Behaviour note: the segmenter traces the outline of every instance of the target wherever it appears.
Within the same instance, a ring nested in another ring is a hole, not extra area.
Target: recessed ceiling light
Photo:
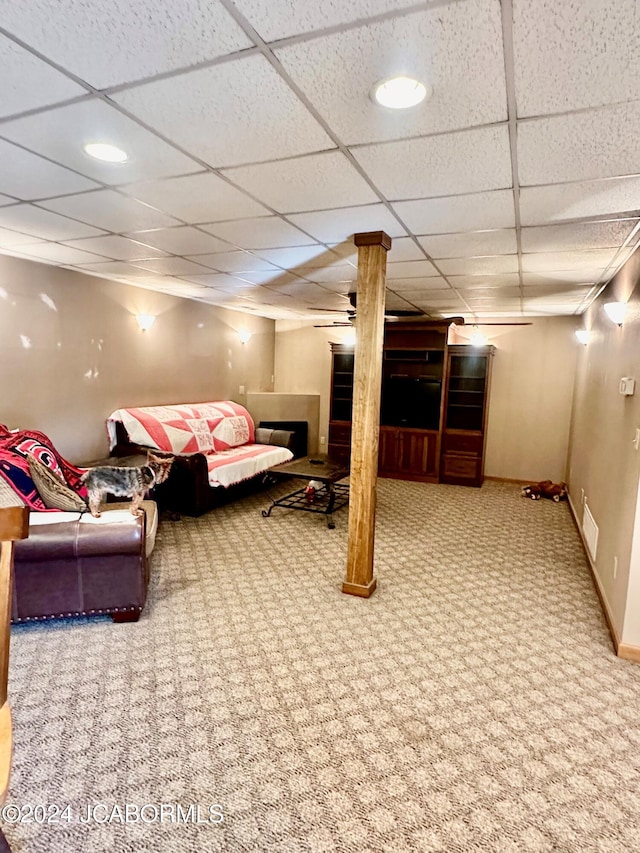
[[[88,143],[83,146],[84,152],[93,158],[106,162],[117,163],[127,162],[128,157],[127,153],[119,148],[110,144],[104,143]]]
[[[393,109],[403,109],[415,106],[424,100],[431,92],[431,87],[426,86],[415,79],[403,76],[399,76],[378,82],[373,88],[371,94],[374,101],[383,106]]]

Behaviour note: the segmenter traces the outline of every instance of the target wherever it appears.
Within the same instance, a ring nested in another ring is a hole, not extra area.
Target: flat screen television
[[[381,424],[387,426],[398,426],[438,430],[439,424],[442,383],[440,379],[425,377],[414,378],[401,374],[391,374],[383,378],[381,406]]]

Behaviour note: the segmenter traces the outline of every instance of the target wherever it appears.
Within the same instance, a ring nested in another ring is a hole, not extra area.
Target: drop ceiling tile
[[[151,258],[162,257],[167,254],[160,250],[121,236],[113,235],[109,235],[102,237],[98,237],[67,241],[66,244],[75,248],[92,252],[113,260],[137,260]]]
[[[55,264],[65,264],[74,265],[85,263],[99,262],[103,259],[96,254],[56,243],[39,243],[28,245],[20,245],[20,252],[33,258],[49,262]]]
[[[551,113],[636,99],[640,75],[637,28],[632,25],[636,12],[635,0],[601,0],[597,2],[559,3],[552,0],[514,0],[513,5],[516,98],[519,116]]]
[[[389,199],[411,199],[495,190],[512,186],[512,176],[508,130],[506,124],[422,138],[361,147],[352,150],[353,155],[385,197]]]
[[[321,284],[323,288],[335,294],[339,294],[345,296],[349,293],[355,291],[355,283],[350,281],[323,281]]]
[[[400,237],[392,240],[392,248],[387,253],[387,263],[394,262],[424,260],[425,258],[424,253],[411,237]],[[379,231],[385,229],[375,229]],[[357,262],[357,253],[356,255],[356,264]]]
[[[150,259],[137,261],[136,265],[155,273],[163,275],[182,276],[200,273],[204,274],[208,268],[191,260],[179,257],[165,257],[167,258]]]
[[[616,253],[617,249],[588,249],[588,250],[565,252],[552,252],[529,254],[522,254],[522,270],[528,272],[538,272],[605,268],[610,264]]]
[[[250,289],[255,286],[251,283],[234,277],[225,273],[209,273],[207,274],[185,275],[180,277],[187,281],[209,287],[213,287],[228,292],[235,292]]]
[[[559,186],[525,187],[520,190],[520,201],[521,219],[523,225],[543,225],[577,218],[635,214],[640,210],[640,177],[633,177],[599,181],[583,182]]]
[[[418,261],[396,262],[387,264],[386,275],[387,281],[392,281],[396,279],[421,277],[438,276],[438,272],[430,262],[425,259]]]
[[[138,267],[134,265],[120,261],[103,261],[103,262],[88,264],[76,264],[78,269],[89,274],[94,273],[102,275],[110,275],[120,277],[137,277],[144,276],[149,277],[149,271]]]
[[[231,272],[262,271],[277,270],[277,267],[255,255],[242,251],[230,251],[228,252],[220,252],[212,254],[205,254],[194,256],[193,260],[219,272]]]
[[[36,242],[35,238],[31,235],[21,233],[0,227],[0,248],[8,248],[14,246],[18,246],[30,244],[34,245]],[[46,245],[43,241],[40,245]]]
[[[335,147],[328,135],[264,56],[253,55],[247,57],[142,85],[113,95],[113,99],[138,118],[210,165],[217,168],[292,156]]]
[[[452,287],[459,289],[469,288],[473,289],[478,288],[497,288],[512,285],[519,285],[519,278],[518,274],[503,274],[499,275],[452,275],[447,277]]]
[[[317,267],[301,266],[294,268],[297,275],[315,282],[324,284],[345,282],[352,283],[357,280],[357,270],[352,266],[345,264],[336,264],[331,266],[321,267]]]
[[[126,188],[127,194],[190,223],[211,222],[219,220],[236,219],[266,213],[266,209],[260,204],[213,173],[200,173],[135,185]]]
[[[418,305],[429,304],[433,294],[435,294],[435,301],[449,301],[452,299],[457,299],[459,296],[449,289],[443,292],[441,289],[437,290],[435,288],[431,290],[424,288],[415,288],[412,290],[403,290],[396,294],[393,290],[387,292],[387,299],[385,304],[389,307],[410,307],[411,304]],[[388,293],[394,294],[394,298],[390,300]]]
[[[265,41],[271,41],[302,33],[309,32],[364,19],[388,12],[395,12],[414,5],[416,0],[352,0],[348,3],[337,3],[332,0],[317,0],[313,3],[287,2],[274,4],[271,0],[235,0],[234,5],[243,13]]]
[[[52,104],[84,94],[87,90],[24,48],[9,39],[0,36],[0,79],[11,83],[0,88],[0,117],[2,117]]]
[[[572,285],[565,283],[545,285],[532,285],[527,287],[525,297],[528,300],[534,298],[543,298],[549,301],[553,300],[570,301],[580,301],[586,297],[592,289],[592,285]]]
[[[300,300],[308,305],[321,304],[327,299],[327,293],[321,287],[315,284],[304,282],[285,283],[276,281],[269,284],[268,288],[277,292],[291,297]]]
[[[576,270],[549,271],[537,273],[527,272],[523,272],[522,277],[523,286],[555,284],[563,283],[584,284],[592,284],[600,279],[603,273],[602,269],[580,269]]]
[[[463,287],[458,292],[463,300],[473,308],[483,305],[498,303],[502,304],[506,300],[520,299],[520,287],[489,287],[485,288]]]
[[[315,267],[321,267],[325,265],[340,264],[344,263],[333,252],[322,245],[315,244],[310,246],[293,247],[282,249],[263,249],[256,252],[262,258],[277,266],[288,269],[303,265]]]
[[[223,241],[209,234],[190,226],[179,226],[171,228],[164,228],[148,231],[131,232],[128,236],[132,239],[172,254],[183,255],[192,255],[216,252],[229,251],[231,247]]]
[[[246,284],[250,283],[253,285],[265,285],[275,281],[287,283],[300,282],[301,277],[279,269],[273,269],[269,271],[243,271],[236,274],[236,279]]]
[[[424,199],[399,202],[395,202],[392,206],[400,218],[414,234],[439,234],[453,232],[462,232],[482,229],[515,228],[515,218],[513,194],[510,189],[498,191],[434,199]]]
[[[486,302],[503,301],[507,299],[515,300],[520,298],[520,288],[517,286],[506,286],[508,287],[485,288],[462,288],[458,291],[461,297],[472,306],[480,302]]]
[[[45,240],[60,241],[103,234],[101,230],[29,204],[20,204],[9,207],[0,208],[0,226],[25,233]]]
[[[490,0],[470,0],[464,3],[454,3],[402,17],[365,25],[282,48],[275,53],[292,78],[346,144],[395,139],[503,121],[507,118],[505,77],[500,6]],[[393,111],[377,105],[370,97],[371,87],[378,81],[404,73],[410,68],[412,76],[433,87],[431,97],[413,110]]]
[[[133,199],[125,197],[111,189],[103,189],[93,192],[68,196],[42,202],[43,207],[104,229],[116,232],[135,231],[146,229],[166,227],[179,224],[176,220]]]
[[[217,0],[195,3],[188,0],[172,0],[171,4],[160,4],[153,0],[129,0],[125,3],[100,0],[30,0],[29,4],[3,3],[2,14],[3,27],[58,64],[99,89],[157,74],[228,54],[251,45],[250,41]]]
[[[84,191],[97,187],[96,182],[92,181],[13,144],[0,139],[0,184],[6,192],[22,200],[28,200]]]
[[[640,171],[640,152],[637,141],[640,130],[640,104],[635,102],[575,114],[536,119],[520,123],[518,127],[518,155],[520,186],[558,183],[566,181],[580,181],[636,174]]]
[[[639,221],[635,219],[614,220],[533,227],[524,227],[521,232],[521,242],[523,252],[571,251],[594,248],[618,247],[625,241]]]
[[[455,234],[434,235],[419,237],[418,240],[432,258],[436,259],[445,258],[457,258],[517,253],[517,243],[515,229],[505,229],[503,230],[483,231]]]
[[[349,244],[345,251],[357,253],[353,241],[354,234],[370,231],[383,231],[394,240],[405,235],[406,231],[384,204],[378,203],[362,206],[342,208],[309,213],[293,214],[288,217],[292,222],[312,235],[321,242],[328,243],[343,241]]]
[[[226,176],[280,213],[292,213],[365,204],[379,200],[377,196],[342,152],[325,152],[291,160],[281,161],[226,170]],[[334,236],[331,241],[338,242],[343,236]]]
[[[230,222],[221,222],[200,226],[205,230],[241,248],[254,250],[270,248],[279,248],[310,245],[314,243],[313,238],[304,233],[277,216],[268,216],[259,218],[241,219]]]
[[[399,278],[391,280],[387,280],[387,288],[395,292],[403,293],[407,291],[421,290],[422,291],[443,289],[447,287],[447,281],[442,277],[437,275],[432,277],[424,278],[415,277],[411,278]]]
[[[518,255],[495,255],[497,256],[453,259],[444,259],[437,261],[437,265],[444,275],[496,275],[506,273],[518,273]]]
[[[409,298],[407,294],[401,294],[408,297],[405,299],[391,291],[387,291],[385,297],[385,309],[390,311],[392,310],[396,311],[403,310],[412,310],[414,306],[411,301],[408,301]],[[424,292],[420,292],[423,299],[425,296]]]
[[[0,124],[0,134],[8,139],[94,179],[110,185],[139,181],[196,171],[202,168],[198,163],[175,149],[104,101],[91,99]],[[108,142],[124,150],[130,158],[124,163],[105,163],[90,157],[82,149],[83,144],[97,141]]]
[[[168,276],[160,279],[154,278],[149,279],[148,282],[144,279],[137,280],[143,287],[146,283],[155,290],[184,298],[190,298],[205,295],[208,289],[179,279]]]

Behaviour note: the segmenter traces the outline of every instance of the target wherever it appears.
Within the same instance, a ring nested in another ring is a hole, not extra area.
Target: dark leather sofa
[[[157,525],[157,507],[153,501],[143,501],[144,516],[136,517],[129,512],[129,504],[113,503],[104,508],[101,523],[75,520],[43,524],[30,523],[29,538],[16,543],[12,600],[12,622],[21,622],[81,615],[109,614],[114,622],[137,621],[146,601],[149,578],[149,557],[154,544]],[[121,510],[116,521],[108,521],[110,510]]]
[[[256,491],[265,482],[264,474],[224,488],[209,486],[207,460],[203,453],[194,453],[189,455],[176,456],[166,481],[155,487],[153,496],[160,509],[183,515],[197,517],[210,510]],[[294,458],[306,455],[307,445],[307,422],[285,422],[294,429],[287,429],[282,422],[271,422],[268,428],[261,422],[258,428],[270,432],[269,436],[263,436],[261,442],[285,447],[292,451]],[[117,442],[111,451],[112,456],[109,461],[102,460],[103,464],[119,465],[124,464],[140,465],[146,456],[148,448],[131,442],[123,424],[119,422],[115,424]]]

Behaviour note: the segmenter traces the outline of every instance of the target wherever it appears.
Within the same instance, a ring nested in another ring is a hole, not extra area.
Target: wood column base
[[[345,581],[342,585],[342,591],[343,593],[357,596],[365,598],[369,598],[375,590],[377,582],[375,576],[367,585],[363,585],[352,583]]]

